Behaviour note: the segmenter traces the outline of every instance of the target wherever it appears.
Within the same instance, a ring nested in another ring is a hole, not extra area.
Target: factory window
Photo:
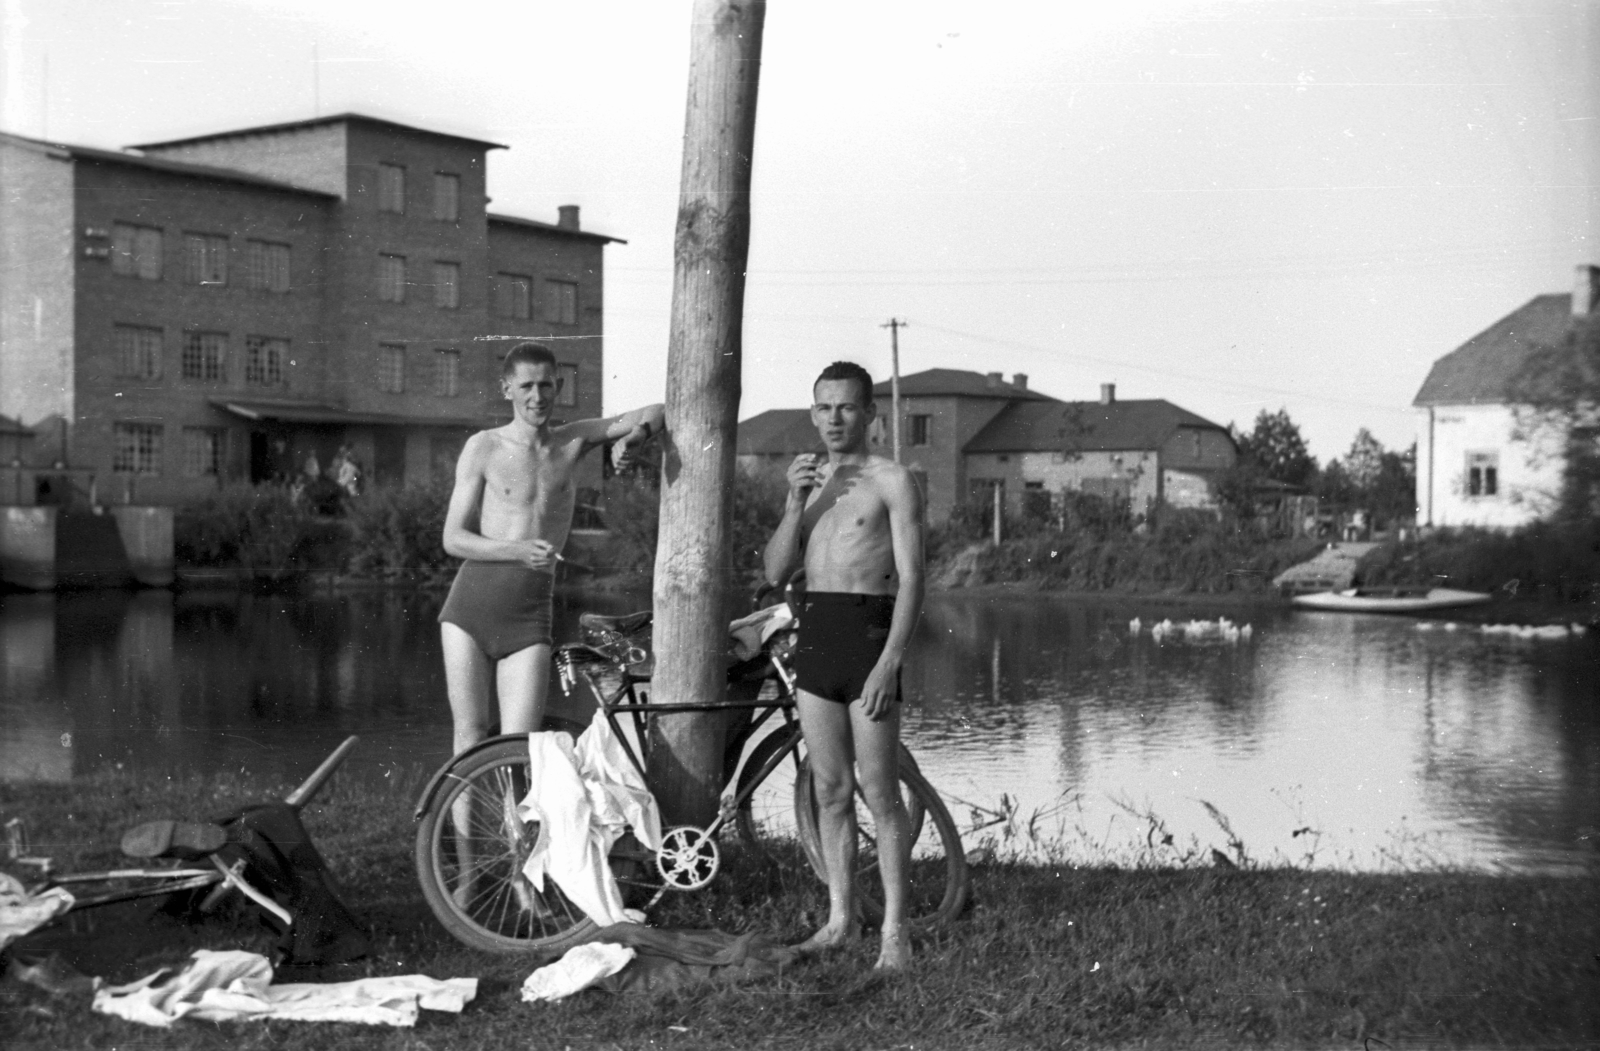
[[[529,276],[506,273],[497,274],[496,289],[496,312],[498,316],[522,319],[531,318],[531,298],[532,280]]]
[[[544,320],[548,322],[569,325],[576,323],[577,307],[577,284],[573,282],[550,280],[545,280],[544,285]]]
[[[460,265],[452,262],[436,262],[433,267],[434,277],[434,301],[436,308],[455,309],[460,307]]]
[[[378,389],[382,392],[398,394],[404,391],[406,348],[403,344],[384,344],[379,347],[377,378]]]
[[[137,423],[115,423],[114,428],[114,441],[113,470],[120,473],[143,474],[158,474],[160,469],[162,434],[163,427],[159,424]]]
[[[228,334],[219,332],[185,331],[181,360],[182,379],[206,382],[221,382],[224,378],[224,361]]]
[[[284,384],[289,356],[289,343],[287,339],[259,336],[249,336],[246,340],[246,383],[255,386],[280,386]]]
[[[160,378],[163,343],[163,329],[119,324],[114,327],[114,339],[117,355],[119,377],[151,380]]]
[[[433,218],[442,221],[455,221],[459,220],[460,181],[457,175],[445,173],[435,173],[434,181]]]
[[[379,255],[378,277],[378,292],[380,300],[388,302],[401,303],[405,302],[406,282],[406,261],[405,256],[383,254]]]
[[[161,229],[124,223],[113,223],[111,260],[113,273],[149,280],[159,280],[162,274],[163,236]]]
[[[460,352],[452,349],[440,349],[435,352],[434,390],[435,396],[448,397],[456,396],[459,392],[460,364]]]
[[[226,236],[190,233],[185,235],[185,280],[191,284],[214,286],[225,286],[227,279],[227,258],[228,240]]]
[[[405,167],[380,163],[378,167],[378,207],[381,212],[405,213]]]
[[[253,240],[248,242],[246,284],[249,289],[283,293],[290,290],[290,245]]]
[[[221,428],[185,427],[183,431],[184,473],[185,477],[215,477],[221,475],[226,443],[226,430]]]

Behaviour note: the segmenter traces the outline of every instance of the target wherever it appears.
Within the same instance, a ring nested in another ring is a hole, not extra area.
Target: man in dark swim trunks
[[[539,343],[522,343],[504,358],[502,387],[515,412],[511,423],[473,435],[462,448],[444,528],[443,545],[447,553],[464,560],[439,619],[457,754],[486,737],[490,725],[489,684],[493,675],[499,698],[500,732],[536,731],[542,722],[549,683],[553,569],[570,532],[575,500],[573,473],[580,456],[600,445],[615,442],[614,455],[624,463],[640,444],[660,435],[663,428],[663,406],[654,405],[603,419],[584,419],[554,427],[550,420],[562,382],[553,352]]]
[[[765,551],[766,579],[779,584],[804,565],[807,590],[800,616],[800,638],[795,660],[799,712],[811,761],[819,809],[819,831],[828,878],[830,913],[827,923],[800,947],[807,951],[828,949],[856,938],[853,874],[856,860],[855,789],[858,780],[877,827],[885,910],[877,968],[891,970],[908,966],[911,950],[905,916],[909,844],[908,819],[899,791],[899,675],[905,652],[920,612],[924,593],[921,494],[908,469],[868,450],[867,433],[876,412],[869,373],[854,363],[835,362],[815,382],[811,416],[827,451],[826,458],[803,454],[787,469],[789,488],[783,519]]]

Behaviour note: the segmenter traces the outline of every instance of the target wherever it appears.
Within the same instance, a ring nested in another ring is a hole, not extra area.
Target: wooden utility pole
[[[898,328],[908,326],[904,320],[892,318],[882,326],[891,329],[892,367],[891,382],[892,404],[891,424],[893,435],[892,444],[894,462],[898,464],[901,460],[901,414],[899,381],[900,375],[898,349]]]
[[[765,0],[695,0],[692,17],[690,65],[677,225],[666,400],[668,443],[663,460],[659,535],[653,588],[655,665],[653,701],[665,703],[717,700],[726,696],[727,592],[731,575],[731,491],[735,462],[735,433],[741,390],[741,331],[750,220],[749,202]],[[647,779],[668,823],[707,825],[717,813],[723,757],[723,713],[681,713],[660,716]]]

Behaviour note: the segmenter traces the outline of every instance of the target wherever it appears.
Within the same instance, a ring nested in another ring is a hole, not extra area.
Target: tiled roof
[[[1002,380],[993,384],[985,374],[971,371],[936,368],[901,377],[899,385],[901,397],[960,396],[1052,401],[1048,396]],[[891,382],[885,380],[874,384],[874,396],[880,399],[891,395]]]
[[[214,140],[264,134],[337,123],[363,123],[411,133],[451,139],[485,147],[489,149],[506,149],[505,145],[471,137],[436,131],[394,121],[351,112],[328,116],[224,131],[132,146],[133,149],[152,150]]]
[[[1083,451],[1117,451],[1158,449],[1180,426],[1225,431],[1222,427],[1162,399],[1109,402],[1020,402],[1006,407],[966,445],[964,452]]]
[[[773,409],[738,423],[736,455],[797,455],[801,453],[818,453],[825,450],[807,409]]]
[[[546,222],[497,213],[488,213],[487,218],[488,222],[536,229],[541,232],[599,241],[626,244],[626,240],[592,231],[569,228]]]
[[[1419,406],[1451,404],[1501,403],[1508,400],[1513,382],[1530,358],[1543,349],[1560,346],[1571,325],[1571,294],[1546,294],[1533,299],[1435,362],[1412,404]]]
[[[237,170],[154,158],[118,151],[51,142],[0,132],[0,141],[24,147],[62,159],[68,158],[87,162],[117,164],[202,179],[230,182],[325,199],[337,199],[337,195],[301,187]]]
[[[0,435],[19,436],[32,436],[33,432],[31,428],[25,426],[16,420],[0,414]]]

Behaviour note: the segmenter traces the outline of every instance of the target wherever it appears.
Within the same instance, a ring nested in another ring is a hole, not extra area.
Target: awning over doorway
[[[213,398],[210,404],[245,420],[294,424],[480,428],[500,421],[487,417],[433,417],[359,411],[321,403],[306,401]]]

